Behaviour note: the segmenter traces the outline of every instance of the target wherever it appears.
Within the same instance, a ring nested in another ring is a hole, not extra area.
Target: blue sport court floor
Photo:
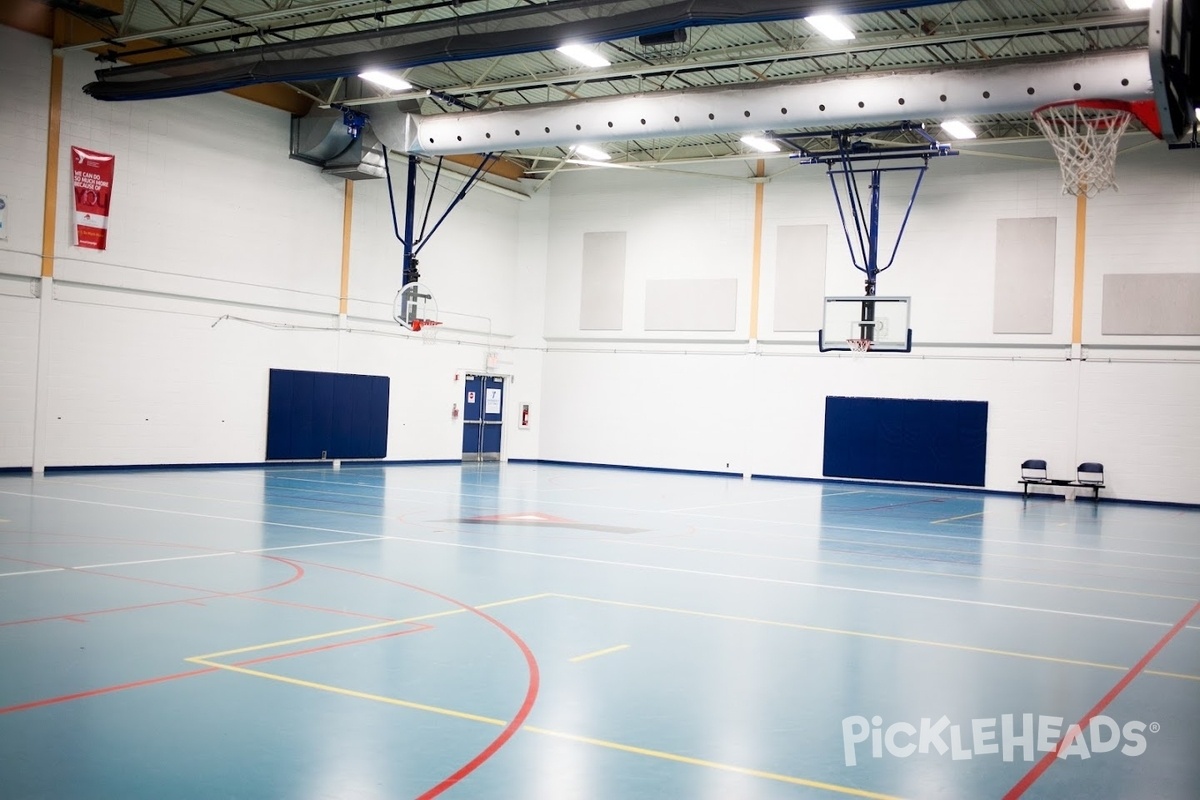
[[[19,798],[605,798],[1198,798],[1200,792],[1200,509],[1060,501],[908,487],[773,481],[531,464],[78,472],[0,475],[0,798]]]

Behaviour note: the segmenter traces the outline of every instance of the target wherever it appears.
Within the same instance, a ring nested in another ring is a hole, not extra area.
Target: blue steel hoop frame
[[[404,219],[404,234],[400,232],[397,218],[396,205],[389,162],[389,151],[384,147],[384,165],[394,232],[397,239],[404,246],[402,286],[418,282],[420,278],[417,255],[456,206],[479,181],[491,163],[498,158],[492,153],[486,154],[473,172],[463,183],[459,191],[442,212],[430,230],[426,231],[430,218],[434,194],[440,178],[444,157],[438,157],[419,234],[415,233],[416,211],[416,183],[420,157],[408,154]]]
[[[827,137],[835,141],[835,149],[824,151],[809,150],[793,142],[802,135],[778,135],[774,137],[790,143],[800,151],[791,157],[806,164],[825,163],[853,266],[865,274],[865,297],[876,296],[878,274],[892,266],[930,158],[958,155],[949,145],[940,143],[925,131],[923,124],[906,121],[891,126],[865,127],[803,135],[804,139]],[[917,172],[906,210],[887,263],[880,267],[880,231],[879,220],[883,173],[900,171]],[[922,144],[898,145],[879,145],[862,139],[870,134],[912,132],[926,141]],[[859,182],[859,175],[869,175],[870,204],[865,209]],[[862,321],[874,322],[874,303],[864,299]],[[859,337],[869,340],[873,339],[873,325],[862,325]],[[846,217],[848,205],[857,241],[857,250]],[[917,165],[892,162],[921,160]],[[846,195],[845,204],[842,199],[843,189]]]

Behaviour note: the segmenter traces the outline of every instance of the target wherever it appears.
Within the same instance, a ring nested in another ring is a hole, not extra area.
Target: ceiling
[[[134,87],[148,97],[188,94],[262,82],[279,83],[312,99],[317,106],[353,108],[369,115],[382,104],[426,117],[651,93],[709,91],[716,87],[754,87],[783,82],[829,81],[856,76],[969,68],[987,70],[1014,64],[1147,49],[1150,12],[1129,9],[1123,0],[967,0],[953,3],[833,2],[856,37],[839,43],[822,36],[804,17],[818,8],[812,2],[588,2],[557,0],[125,0],[121,13],[91,18],[109,34],[62,50],[101,49],[110,59],[99,63],[101,89]],[[739,131],[625,139],[605,144],[615,163],[645,164],[752,156]],[[980,141],[1031,138],[1041,136],[1028,112],[971,115]],[[561,169],[570,151],[565,145],[533,144],[504,151],[532,179]],[[550,36],[583,38],[611,64],[589,69],[549,47]],[[412,90],[388,92],[357,77],[359,71],[377,64],[412,83]],[[76,0],[56,0],[71,13],[84,13]],[[938,135],[941,119],[917,119]],[[122,65],[140,59],[156,59],[152,65]]]

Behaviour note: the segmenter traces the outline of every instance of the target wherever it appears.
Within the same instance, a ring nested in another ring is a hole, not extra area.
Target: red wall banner
[[[101,250],[106,249],[108,217],[114,170],[115,159],[113,155],[95,152],[72,146],[73,180],[75,220],[75,244],[80,247]]]

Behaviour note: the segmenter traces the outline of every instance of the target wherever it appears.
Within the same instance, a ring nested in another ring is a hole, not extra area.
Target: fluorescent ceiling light
[[[1128,8],[1134,10],[1144,10],[1150,8],[1153,0],[1125,0],[1125,3]]]
[[[746,135],[740,138],[741,142],[754,149],[761,152],[780,152],[781,148],[772,141],[761,136],[753,135]]]
[[[609,66],[611,63],[592,48],[581,45],[569,44],[557,48],[558,51],[586,66],[596,68]]]
[[[393,91],[402,91],[414,88],[412,84],[402,79],[382,71],[374,70],[370,70],[359,73],[359,77],[363,79]]]
[[[809,23],[828,38],[834,40],[848,40],[856,38],[854,34],[838,17],[829,15],[815,15],[804,18]]]
[[[948,120],[941,123],[941,130],[955,139],[972,139],[976,137],[975,131],[959,120]]]
[[[1195,109],[1195,114],[1197,121],[1200,121],[1200,107],[1199,107]]]
[[[597,161],[606,161],[611,159],[611,155],[596,147],[584,144],[574,146],[574,153],[588,160]]]

